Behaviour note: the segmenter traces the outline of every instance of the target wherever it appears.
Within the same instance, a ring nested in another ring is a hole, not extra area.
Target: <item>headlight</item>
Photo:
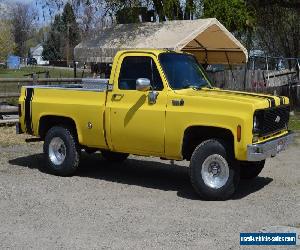
[[[259,134],[259,133],[262,129],[263,128],[263,124],[264,114],[262,110],[261,110],[254,112],[253,121],[253,134]]]
[[[257,116],[255,115],[253,119],[253,129],[256,130],[257,129],[259,125],[259,121]]]
[[[253,129],[255,130],[259,130],[261,121],[260,122],[260,118],[256,115],[254,115],[253,120]]]

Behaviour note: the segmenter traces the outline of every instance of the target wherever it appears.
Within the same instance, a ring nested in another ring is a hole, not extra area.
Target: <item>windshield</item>
[[[207,77],[204,73],[205,71],[197,61],[194,56],[186,54],[170,53],[162,53],[159,57],[160,62],[167,78],[171,88],[175,89],[194,88],[199,89],[203,87],[211,87]]]

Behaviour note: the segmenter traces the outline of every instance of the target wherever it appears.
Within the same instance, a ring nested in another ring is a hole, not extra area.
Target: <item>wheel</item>
[[[111,152],[113,151],[102,150],[101,153],[104,159],[110,161],[117,162],[121,162],[125,160],[126,160],[129,155],[130,154],[125,153]]]
[[[52,173],[56,175],[65,176],[69,176],[73,174],[77,169],[79,165],[80,159],[80,149],[76,137],[72,134],[71,129],[64,127],[58,126],[53,127],[47,132],[44,143],[44,154],[47,162],[46,167],[48,172]]]
[[[192,185],[201,198],[208,200],[225,200],[232,196],[236,189],[239,182],[239,166],[234,159],[232,150],[230,150],[231,147],[227,145],[224,141],[216,139],[211,139],[203,142],[197,146],[192,155],[190,163],[190,176]]]
[[[265,160],[257,162],[240,162],[240,173],[241,179],[252,179],[258,176],[264,167],[265,163]]]

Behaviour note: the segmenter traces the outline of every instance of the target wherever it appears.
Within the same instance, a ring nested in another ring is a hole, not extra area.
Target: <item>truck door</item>
[[[155,155],[164,155],[165,117],[167,98],[166,92],[156,63],[156,58],[150,54],[130,53],[120,57],[116,72],[119,76],[115,77],[113,91],[108,93],[108,107],[110,115],[110,128],[109,135],[111,147],[116,151],[141,154],[146,153],[152,153]],[[139,78],[145,78],[149,79],[152,87],[158,94],[155,105],[148,102],[148,98],[150,91],[142,91],[136,90],[136,80]]]

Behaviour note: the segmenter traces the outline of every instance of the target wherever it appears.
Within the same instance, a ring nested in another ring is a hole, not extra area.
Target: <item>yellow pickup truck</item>
[[[77,84],[50,86],[27,86],[22,88],[19,103],[19,122],[17,126],[17,133],[27,133],[38,137],[43,140],[47,169],[54,174],[64,176],[72,175],[79,166],[81,150],[92,152],[100,150],[105,159],[113,161],[123,161],[131,154],[147,156],[155,156],[166,159],[190,161],[190,176],[193,187],[202,198],[212,200],[228,199],[236,190],[240,178],[254,178],[260,173],[264,166],[266,158],[275,156],[279,152],[283,150],[291,143],[293,135],[288,129],[289,113],[289,98],[235,91],[222,90],[212,86],[204,70],[192,54],[163,50],[128,50],[118,52],[114,59],[110,79],[96,79]]]

